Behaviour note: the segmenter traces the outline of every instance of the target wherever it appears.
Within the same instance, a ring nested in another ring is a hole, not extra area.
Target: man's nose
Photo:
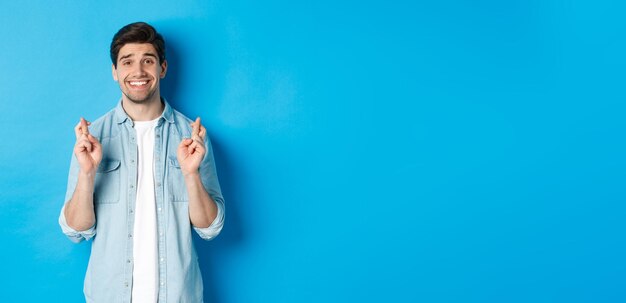
[[[139,64],[135,64],[133,68],[133,74],[138,75],[145,75],[145,66],[141,63],[137,63]]]

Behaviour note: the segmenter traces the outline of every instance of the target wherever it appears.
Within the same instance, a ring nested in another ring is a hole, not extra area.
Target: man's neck
[[[149,121],[157,119],[163,113],[164,107],[164,103],[162,103],[159,96],[150,99],[140,103],[133,102],[127,99],[126,96],[123,96],[122,101],[122,106],[127,115],[134,121]]]

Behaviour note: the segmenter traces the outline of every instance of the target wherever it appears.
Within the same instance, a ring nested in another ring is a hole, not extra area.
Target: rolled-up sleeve
[[[65,204],[61,211],[59,218],[59,224],[64,234],[73,242],[78,243],[84,240],[89,240],[95,236],[96,232],[95,225],[88,229],[83,231],[78,231],[72,228],[67,224],[65,216]]]
[[[78,243],[84,240],[88,240],[94,237],[96,233],[95,225],[88,229],[83,231],[78,231],[70,227],[67,223],[65,216],[65,206],[70,199],[72,198],[77,182],[79,166],[75,157],[76,156],[72,156],[69,173],[66,193],[64,203],[60,213],[59,219],[58,221],[63,233],[73,242]]]
[[[223,227],[225,218],[225,206],[216,170],[212,146],[209,138],[207,136],[205,144],[207,152],[200,166],[200,174],[203,185],[208,193],[216,204],[217,208],[217,214],[215,219],[209,227],[203,228],[194,227],[194,229],[203,240],[210,240],[216,237],[221,231]]]
[[[207,240],[211,240],[217,236],[221,231],[223,227],[224,221],[224,210],[223,201],[214,199],[218,209],[216,218],[209,227],[203,228],[194,227],[194,229],[202,239]]]

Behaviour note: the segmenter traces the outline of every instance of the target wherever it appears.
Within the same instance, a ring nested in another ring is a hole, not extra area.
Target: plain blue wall
[[[218,240],[198,243],[208,302],[626,302],[626,191],[625,134],[626,6],[619,1],[287,1],[83,1],[70,1],[3,1],[0,5],[0,137],[2,144],[0,151],[0,302],[80,302],[90,243],[74,245],[63,236],[57,222],[65,190],[68,165],[74,141],[72,128],[81,116],[93,120],[114,106],[121,93],[110,75],[108,48],[113,33],[127,23],[142,20],[152,23],[167,37],[170,67],[163,93],[185,115],[202,117],[215,146],[218,169],[227,204],[226,226]]]

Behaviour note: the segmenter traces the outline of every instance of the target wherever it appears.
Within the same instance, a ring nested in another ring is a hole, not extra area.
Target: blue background
[[[226,226],[219,238],[211,242],[197,242],[205,283],[205,300],[216,302],[626,302],[626,207],[625,126],[626,5],[619,1],[267,1],[180,1],[3,1],[0,5],[0,142],[0,273],[0,302],[80,302],[90,244],[73,245],[61,232],[56,220],[63,202],[70,157],[74,141],[73,128],[81,115],[92,121],[113,107],[121,94],[112,79],[108,53],[111,36],[124,24],[141,20],[149,22],[165,35],[168,46],[170,68],[162,92],[185,115],[202,117],[214,144],[219,174],[227,204]]]

